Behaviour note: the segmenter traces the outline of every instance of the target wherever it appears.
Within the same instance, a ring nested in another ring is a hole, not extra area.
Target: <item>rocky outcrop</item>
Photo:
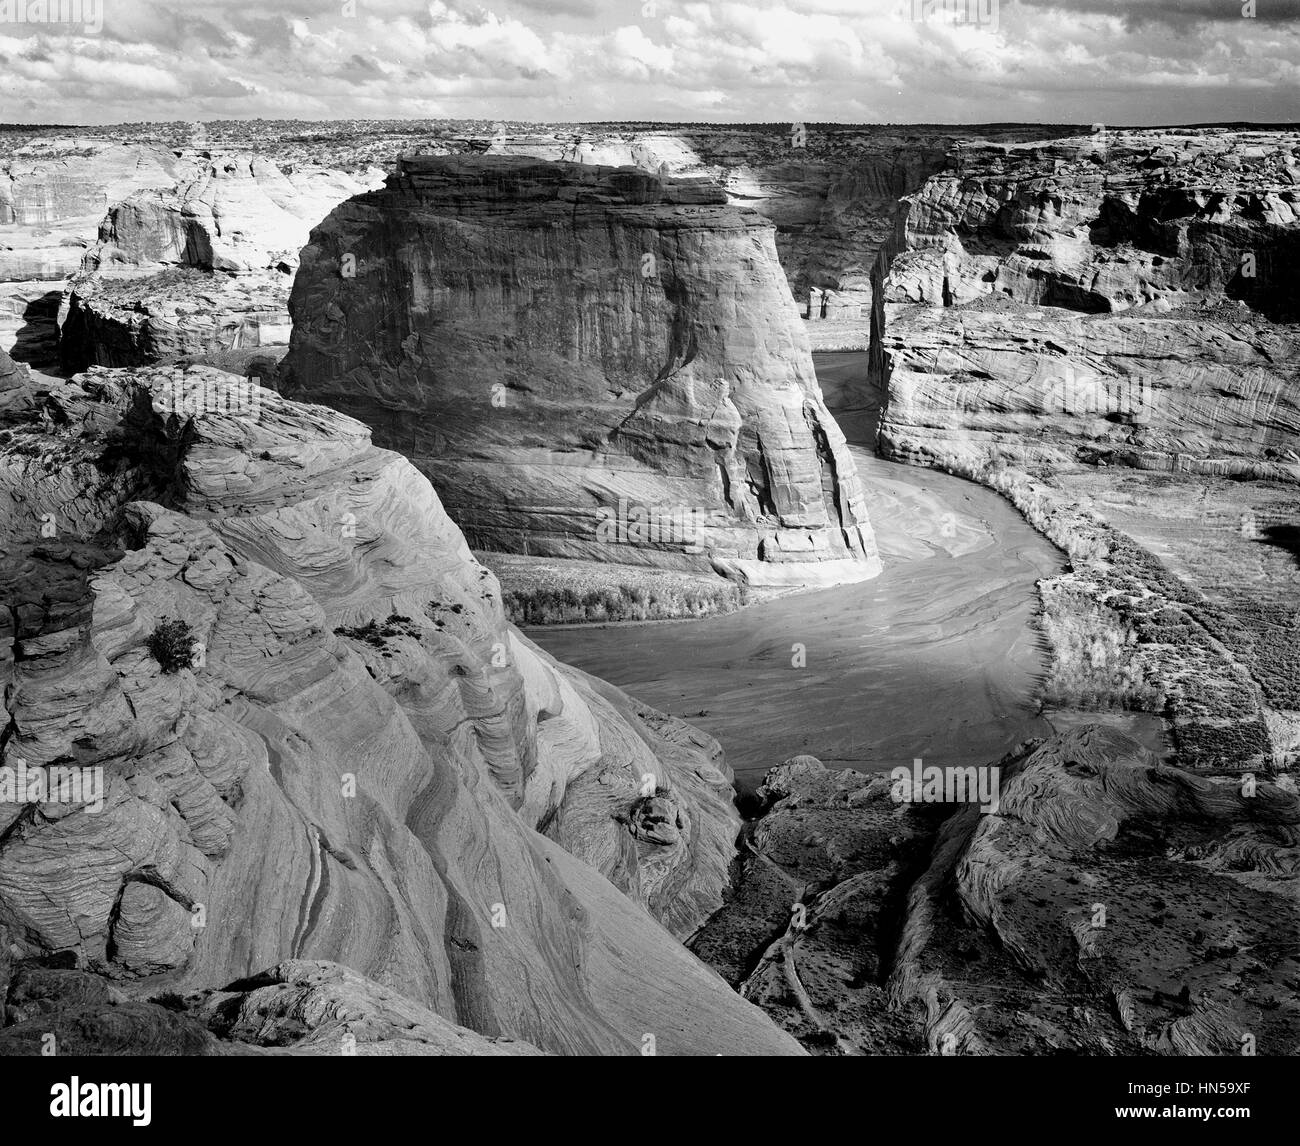
[[[1300,296],[1288,269],[1300,245],[1300,179],[1294,132],[1187,131],[1108,133],[1049,145],[964,149],[958,169],[934,177],[905,201],[893,250],[882,252],[878,357],[888,395],[881,422],[880,445],[898,459],[979,464],[998,457],[1028,465],[1117,464],[1155,470],[1294,480],[1300,476],[1300,395],[1294,375]]]
[[[30,373],[26,368],[14,362],[7,353],[0,349],[0,396],[10,391],[16,397],[20,396],[19,392],[30,380]]]
[[[924,1003],[930,1046],[948,1053],[1027,1053],[1030,1047],[1073,1047],[1084,1053],[1151,1053],[1180,1055],[1295,1054],[1300,1012],[1288,987],[1297,970],[1295,944],[1276,939],[1289,925],[1300,855],[1296,845],[1300,806],[1293,782],[1245,784],[1238,778],[1199,778],[1159,764],[1126,736],[1092,726],[1070,733],[1003,762],[1000,807],[990,815],[968,806],[943,823],[929,867],[912,888],[889,987],[895,999],[912,998]],[[1009,1029],[981,1014],[992,983],[1003,993],[998,1010],[1029,1012]],[[950,926],[960,918],[968,922],[958,934]]]
[[[123,366],[206,360],[222,365],[287,347],[289,331],[288,295],[300,248],[306,243],[310,227],[341,201],[373,185],[341,172],[307,164],[283,171],[269,158],[244,153],[186,152],[186,175],[166,190],[141,190],[112,205],[100,227],[98,243],[89,251],[71,287],[60,337],[62,365],[70,373],[92,365]]]
[[[813,1050],[851,1054],[1292,1055],[1300,1044],[1300,1012],[1290,986],[1297,970],[1293,933],[1295,880],[1300,868],[1300,802],[1292,779],[1200,777],[1161,764],[1124,734],[1099,726],[1089,726],[1023,747],[985,772],[998,775],[995,803],[952,802],[955,786],[927,792],[908,779],[829,770],[813,757],[799,757],[770,772],[758,794],[768,807],[747,836],[747,856],[735,896],[694,941],[695,949]]]
[[[149,144],[121,144],[75,137],[32,139],[9,153],[0,169],[0,348],[20,354],[22,359],[45,367],[57,363],[58,316],[65,280],[78,270],[108,207],[140,189],[168,187],[175,182],[184,166],[169,149]]]
[[[791,123],[752,127],[713,125],[554,125],[496,123],[487,132],[444,133],[421,146],[430,153],[507,155],[606,166],[632,166],[649,173],[710,179],[724,189],[731,204],[751,208],[775,225],[777,251],[815,351],[865,349],[869,346],[873,293],[872,275],[877,255],[893,239],[898,199],[919,190],[928,178],[950,167],[963,145],[984,143],[1006,145],[1074,134],[1071,129],[1008,125],[962,128]]]
[[[312,1006],[295,970],[246,987],[237,982],[289,960],[331,960],[481,1036],[511,1038],[561,1053],[736,1053],[788,1053],[798,1049],[675,942],[719,904],[737,825],[726,766],[710,738],[552,660],[505,623],[493,574],[476,563],[429,485],[403,457],[373,447],[363,425],[324,408],[300,406],[214,370],[193,370],[93,371],[66,383],[29,384],[28,402],[8,408],[0,450],[0,515],[6,559],[0,571],[0,672],[5,706],[0,813],[0,920],[19,962],[63,952],[82,969],[153,992],[274,987],[287,1015]],[[631,812],[645,792],[663,788],[679,811],[676,840],[631,831]]]
[[[204,363],[225,367],[263,360],[270,375],[287,349],[290,327],[288,308],[291,273],[272,269],[240,276],[177,267],[135,277],[86,276],[75,280],[59,335],[64,365],[74,372],[92,365],[121,366],[179,362]]]
[[[185,997],[165,991],[147,999],[135,997],[123,986],[94,973],[46,962],[22,966],[5,988],[5,1022],[0,1024],[0,1056],[65,1055],[257,1056],[314,1055],[461,1057],[537,1056],[543,1053],[528,1043],[501,1037],[486,1037],[458,1025],[340,965],[321,961],[291,960],[221,989],[200,991]]]
[[[104,271],[138,266],[186,266],[235,274],[259,272],[278,261],[292,268],[312,226],[338,203],[364,190],[375,178],[364,181],[344,173],[308,164],[283,171],[271,159],[251,153],[198,152],[193,158],[198,170],[169,189],[138,192],[112,205],[100,228],[98,247],[88,253],[84,269]]]
[[[295,331],[284,367],[286,392],[332,404],[373,426],[378,441],[406,453],[434,482],[474,548],[721,572],[751,583],[827,583],[873,577],[880,567],[853,463],[817,387],[806,340],[773,248],[771,227],[755,214],[727,206],[722,192],[706,183],[651,176],[641,171],[487,156],[407,159],[385,189],[345,203],[314,231],[290,299]]]

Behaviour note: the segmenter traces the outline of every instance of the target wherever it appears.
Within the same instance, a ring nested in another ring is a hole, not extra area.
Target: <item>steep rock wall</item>
[[[345,409],[373,427],[379,441],[403,452],[434,480],[474,548],[719,571],[755,583],[829,583],[874,577],[880,566],[853,462],[817,386],[807,342],[774,251],[770,226],[752,213],[726,206],[723,194],[710,184],[648,175],[642,171],[486,156],[406,159],[384,190],[350,200],[314,231],[290,299],[295,331],[284,366],[286,392]]]
[[[60,332],[61,366],[70,373],[95,365],[126,366],[201,360],[224,366],[258,358],[274,363],[287,347],[289,332],[288,297],[294,271],[311,226],[342,201],[375,182],[314,165],[297,165],[284,172],[269,158],[247,153],[200,152],[186,156],[182,177],[171,187],[138,191],[113,204],[100,225],[99,236],[70,285]]]
[[[919,461],[957,456],[974,465],[999,455],[1030,464],[1112,463],[1160,470],[1295,480],[1300,474],[1300,387],[1295,368],[1299,295],[1289,269],[1300,246],[1300,175],[1291,132],[1122,132],[1049,145],[968,149],[961,170],[934,177],[904,202],[895,243],[884,252],[875,365],[887,391],[880,445],[893,456]]]
[[[0,170],[0,347],[42,367],[58,362],[58,317],[65,281],[78,270],[88,248],[94,243],[98,227],[109,207],[140,189],[172,186],[186,166],[167,148],[146,144],[114,144],[106,140],[73,138],[33,139],[6,156]]]

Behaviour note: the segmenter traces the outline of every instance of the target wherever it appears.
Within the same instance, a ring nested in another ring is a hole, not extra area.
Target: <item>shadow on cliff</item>
[[[878,429],[885,393],[880,381],[871,376],[868,351],[836,351],[832,352],[814,352],[813,357],[817,378],[828,410],[835,419],[849,444],[876,452]]]
[[[1266,527],[1262,532],[1260,539],[1263,543],[1277,547],[1289,553],[1298,566],[1300,566],[1300,525],[1285,524]]]
[[[58,312],[62,296],[62,290],[49,291],[28,303],[23,312],[23,324],[17,331],[16,340],[9,354],[14,360],[28,365],[44,373],[59,372],[58,339]]]
[[[1300,243],[1287,237],[1279,240],[1273,248],[1259,252],[1253,274],[1244,273],[1246,268],[1238,268],[1223,288],[1227,298],[1243,303],[1273,323],[1292,324],[1300,321],[1300,292],[1291,269],[1300,257]]]

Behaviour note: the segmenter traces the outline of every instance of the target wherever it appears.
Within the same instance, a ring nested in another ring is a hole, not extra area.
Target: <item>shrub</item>
[[[334,629],[335,634],[340,635],[346,638],[368,644],[377,649],[384,649],[388,638],[403,636],[419,637],[420,630],[407,615],[390,614],[382,624],[373,619],[360,626],[339,626]],[[430,602],[430,609],[441,608],[437,602]],[[453,612],[461,612],[461,605],[452,606]]]
[[[147,648],[161,666],[164,673],[173,673],[192,666],[194,637],[193,631],[187,623],[179,619],[164,618],[146,640]]]

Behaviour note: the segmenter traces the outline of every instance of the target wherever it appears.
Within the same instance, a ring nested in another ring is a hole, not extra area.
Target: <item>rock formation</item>
[[[732,204],[751,208],[775,225],[777,251],[815,350],[868,348],[873,294],[872,274],[878,252],[892,240],[898,200],[920,189],[928,178],[948,168],[954,149],[968,143],[1016,144],[1071,130],[1012,125],[965,128],[863,126],[795,123],[752,128],[718,125],[648,127],[644,125],[497,125],[487,134],[446,135],[424,146],[433,154],[483,153],[612,166],[633,166],[650,173],[710,179],[723,188]]]
[[[10,152],[0,170],[0,349],[18,353],[25,360],[44,366],[57,362],[58,313],[66,279],[77,271],[109,206],[140,189],[170,187],[184,166],[169,150],[152,144],[124,144],[74,137],[34,139]]]
[[[198,367],[152,371],[94,370],[67,383],[22,381],[5,393],[1,450],[0,672],[5,708],[0,775],[0,949],[18,965],[60,954],[136,999],[217,989],[275,992],[249,1005],[248,1022],[275,1005],[288,1013],[328,1005],[286,960],[331,960],[410,1000],[411,1023],[428,1010],[488,1038],[507,1037],[560,1053],[638,1053],[652,1035],[660,1053],[794,1053],[798,1048],[676,943],[719,904],[737,826],[727,768],[710,738],[552,660],[504,622],[494,576],[475,562],[431,487],[404,458],[372,446],[367,428],[326,408],[300,406],[229,375]],[[676,835],[638,831],[634,812],[648,793],[670,811]],[[429,1039],[452,1037],[445,1023]]]
[[[965,148],[956,169],[935,176],[905,202],[894,247],[882,253],[878,349],[888,395],[881,422],[881,447],[895,457],[923,461],[960,459],[969,466],[998,456],[1029,464],[1122,464],[1144,469],[1294,480],[1300,476],[1300,392],[1294,378],[1300,296],[1288,268],[1300,246],[1300,177],[1294,132],[1113,132],[1049,145]]]
[[[1295,1055],[1300,1013],[1292,988],[1298,968],[1293,936],[1300,800],[1290,779],[1244,787],[1239,778],[1202,778],[1157,763],[1145,749],[1116,731],[1090,725],[1045,742],[1029,743],[994,767],[999,775],[997,807],[984,812],[977,803],[931,803],[908,781],[827,769],[813,757],[799,757],[770,772],[759,794],[768,810],[748,834],[747,857],[736,895],[695,940],[695,949],[811,1048],[844,1053],[936,1054],[1238,1055],[1247,1041],[1259,1055]]]
[[[33,1056],[53,1049],[60,1055],[250,1056],[321,1055],[465,1057],[537,1056],[544,1053],[527,1043],[503,1037],[487,1037],[458,1025],[342,966],[322,961],[290,960],[222,989],[198,991],[186,996],[163,992],[154,1000],[141,1000],[101,975],[57,964],[68,960],[49,959],[21,966],[11,978],[0,974],[0,998],[7,998],[7,1025],[0,1023],[0,1056]]]
[[[30,381],[30,372],[24,367],[16,363],[12,359],[4,350],[0,349],[0,397],[9,392],[15,398],[25,397],[24,388]]]
[[[74,279],[60,336],[62,364],[73,373],[90,365],[125,366],[178,362],[203,363],[226,367],[245,362],[263,361],[264,376],[269,376],[287,348],[290,327],[287,308],[291,273],[269,268],[260,273],[241,276],[175,267],[136,277],[91,275]]]
[[[474,548],[721,572],[754,584],[829,583],[873,577],[880,569],[853,462],[817,388],[807,343],[774,250],[771,227],[755,214],[726,205],[723,192],[706,183],[651,176],[639,170],[486,157],[406,159],[384,189],[346,202],[314,231],[294,285],[292,346],[284,365],[286,392],[342,408],[372,426],[379,441],[406,454],[431,477]]]
[[[86,254],[81,270],[72,283],[60,339],[62,364],[70,372],[92,365],[123,366],[163,363],[183,358],[228,363],[257,357],[273,364],[288,344],[288,295],[299,254],[312,225],[343,200],[367,187],[367,183],[344,173],[308,164],[282,171],[271,159],[255,155],[206,152],[185,155],[184,177],[165,189],[141,190],[112,205],[100,227],[98,244]]]

